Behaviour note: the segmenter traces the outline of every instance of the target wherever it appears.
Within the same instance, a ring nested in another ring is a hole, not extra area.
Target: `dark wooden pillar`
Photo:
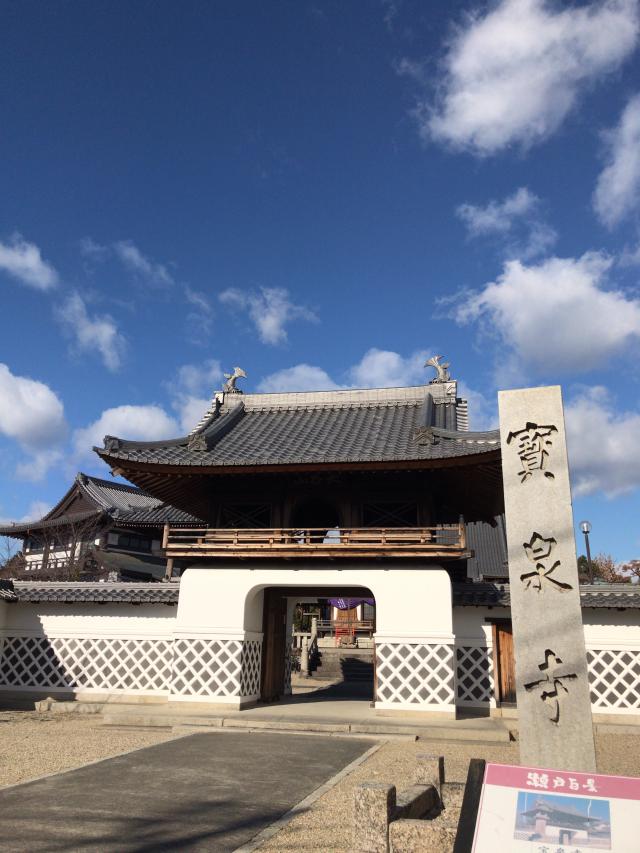
[[[276,701],[284,695],[285,656],[287,601],[279,589],[265,589],[264,594],[262,680],[261,701]]]

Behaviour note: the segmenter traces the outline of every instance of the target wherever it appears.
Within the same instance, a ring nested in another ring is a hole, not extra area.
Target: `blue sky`
[[[560,383],[564,389],[576,519],[591,518],[593,547],[625,560],[639,556],[640,410],[638,406],[640,142],[640,57],[637,0],[567,4],[509,0],[494,3],[342,2],[24,2],[4,5],[0,41],[3,83],[0,89],[0,288],[3,319],[0,354],[0,518],[18,519],[35,516],[58,499],[77,469],[108,475],[88,448],[107,432],[134,438],[163,438],[195,423],[225,371],[238,364],[247,371],[246,391],[419,383],[432,375],[421,367],[426,354],[443,353],[470,399],[473,427],[493,424],[497,388]]]

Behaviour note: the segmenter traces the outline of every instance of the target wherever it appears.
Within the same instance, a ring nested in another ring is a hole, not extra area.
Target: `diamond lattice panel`
[[[287,695],[291,694],[292,690],[291,684],[292,668],[293,656],[291,647],[288,643],[285,650],[285,661],[284,684],[284,694]]]
[[[118,690],[157,691],[168,691],[171,669],[172,641],[107,638],[6,637],[0,667],[0,684],[15,687],[53,687],[74,689],[87,688]]]
[[[235,640],[181,639],[175,641],[172,683],[172,692],[182,695],[236,697],[240,695],[242,664],[242,652],[243,642]]]
[[[402,643],[381,643],[376,645],[377,668],[377,697],[379,701],[403,703],[450,705],[454,703],[453,648],[444,644],[425,645],[418,645]]]
[[[587,650],[587,658],[592,706],[599,709],[640,709],[640,652],[625,650]]]
[[[456,647],[456,678],[457,704],[463,704],[476,705],[488,703],[494,696],[493,685],[493,665],[491,652],[488,648],[478,647]]]
[[[258,640],[252,640],[243,642],[242,657],[241,697],[248,697],[260,695],[261,677],[261,661],[262,641]]]

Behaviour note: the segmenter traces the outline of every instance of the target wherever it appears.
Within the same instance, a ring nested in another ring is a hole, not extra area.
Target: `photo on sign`
[[[594,799],[519,791],[517,800],[514,838],[519,841],[530,841],[574,846],[582,848],[611,849],[611,825],[609,800]]]

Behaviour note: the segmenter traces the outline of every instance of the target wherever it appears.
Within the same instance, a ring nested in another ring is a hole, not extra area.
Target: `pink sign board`
[[[623,777],[508,765],[486,764],[472,853],[494,853],[498,850],[528,853],[596,853],[601,850],[616,853],[638,853],[640,846],[638,828],[640,824],[640,778]]]

